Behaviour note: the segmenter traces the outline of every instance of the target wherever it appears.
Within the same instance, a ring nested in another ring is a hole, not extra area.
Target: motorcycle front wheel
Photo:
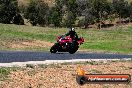
[[[57,52],[56,45],[53,45],[50,50],[51,53],[56,53]]]

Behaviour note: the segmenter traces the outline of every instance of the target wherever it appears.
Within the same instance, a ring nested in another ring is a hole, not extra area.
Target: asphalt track
[[[64,53],[50,54],[52,53],[46,52],[37,52],[21,51],[0,51],[0,63],[6,63],[17,62],[21,62],[34,61],[38,61],[53,60],[65,60],[80,59],[123,59],[132,58],[132,55],[128,55],[116,54],[105,54],[89,53],[84,53],[78,52],[74,54]]]

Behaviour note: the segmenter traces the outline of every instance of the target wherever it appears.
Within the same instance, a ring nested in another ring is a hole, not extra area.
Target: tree
[[[97,21],[100,21],[101,18],[104,14],[104,12],[109,13],[110,9],[108,2],[105,0],[92,0],[88,3],[91,3],[92,9],[94,14],[97,18]]]
[[[62,19],[63,15],[62,17],[63,11],[62,12],[63,6],[63,0],[55,0],[55,6],[50,8],[48,16],[49,24],[54,24],[55,27],[59,27],[62,26]]]
[[[37,25],[37,24],[41,26],[44,26],[46,24],[47,20],[47,15],[49,8],[47,3],[46,3],[42,0],[31,0],[29,6],[28,6],[24,16],[25,16],[25,18],[29,20],[33,26]]]
[[[90,8],[91,6],[92,11],[92,15],[96,18],[96,22],[99,23],[98,29],[99,28],[101,28],[101,24],[103,20],[107,19],[107,17],[110,13],[111,12],[110,3],[106,0],[89,0],[89,3],[88,1]]]
[[[69,11],[66,18],[64,22],[65,22],[65,26],[71,28],[69,27],[73,27],[75,23],[76,17],[73,12]]]
[[[95,17],[93,13],[92,8],[86,8],[85,13],[85,23],[84,24],[86,29],[90,24],[94,23]]]
[[[85,11],[87,7],[87,4],[88,0],[76,0],[78,6],[77,10],[78,16],[82,16]]]
[[[87,28],[89,24],[93,24],[94,22],[101,23],[99,25],[101,25],[102,21],[107,19],[109,14],[111,13],[112,9],[111,8],[111,4],[106,0],[78,0],[78,5],[80,9],[79,9],[81,13],[81,15],[85,17],[85,21],[84,19],[85,23],[84,21],[85,28]],[[80,2],[83,1],[83,3]],[[102,26],[98,27],[100,28]]]
[[[11,23],[12,20],[15,15],[19,12],[18,8],[18,4],[17,0],[0,0],[0,22],[3,23]]]
[[[129,16],[128,3],[127,1],[123,0],[113,0],[113,4],[112,2],[114,8],[114,12],[118,15],[120,19],[123,18],[125,18]]]
[[[70,27],[74,26],[76,20],[77,14],[77,10],[78,6],[76,0],[65,0],[66,10],[65,12],[66,18],[64,22],[66,27]]]
[[[22,16],[18,13],[19,14],[16,14],[13,18],[12,22],[15,24],[20,25],[24,25],[24,20]]]
[[[129,15],[129,16],[131,23],[132,21],[132,1],[128,7]]]

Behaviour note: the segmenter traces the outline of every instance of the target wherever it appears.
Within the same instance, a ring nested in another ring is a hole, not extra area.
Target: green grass
[[[84,36],[86,39],[87,40],[84,45],[81,46],[81,49],[89,49],[102,50],[116,52],[126,52],[124,53],[132,52],[132,30],[131,32],[132,28],[130,27],[127,29],[123,29],[107,30],[99,30],[93,31],[95,30],[90,30],[86,31],[86,35],[85,33]]]
[[[2,81],[8,79],[8,75],[9,75],[11,71],[17,71],[18,69],[18,67],[1,67],[0,70],[0,81]]]
[[[35,68],[35,66],[31,64],[26,64],[26,67],[29,68]]]
[[[132,53],[132,26],[127,27],[129,28],[123,28],[119,27],[119,28],[112,30],[114,29],[105,29],[101,30],[91,29],[78,29],[76,30],[79,35],[80,36],[84,37],[85,41],[83,45],[81,45],[80,49],[85,50],[91,50],[98,51],[102,50],[108,52],[128,53]],[[55,43],[56,41],[56,37],[59,35],[65,34],[68,30],[65,28],[57,28],[39,27],[25,26],[21,26],[9,24],[0,24],[0,50],[19,50],[17,49],[13,49],[9,47],[8,48],[8,43],[13,42],[17,42],[33,40],[39,40],[44,41],[51,42]],[[33,47],[28,47],[21,50],[38,50],[36,51],[45,50],[49,50],[49,48]]]

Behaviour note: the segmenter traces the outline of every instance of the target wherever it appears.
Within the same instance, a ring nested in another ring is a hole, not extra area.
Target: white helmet
[[[71,28],[70,31],[75,31],[75,28]]]

